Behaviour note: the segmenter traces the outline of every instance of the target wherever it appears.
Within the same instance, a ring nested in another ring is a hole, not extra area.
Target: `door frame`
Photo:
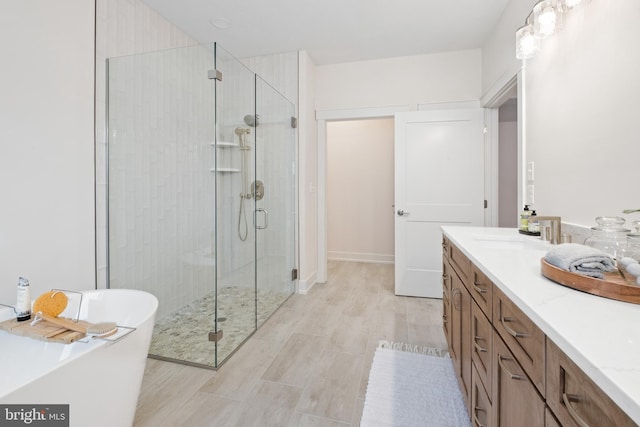
[[[485,120],[487,131],[486,157],[485,161],[488,172],[485,176],[485,190],[489,208],[485,218],[485,225],[498,227],[498,187],[499,177],[498,173],[499,135],[499,108],[508,98],[513,88],[517,88],[517,194],[518,212],[525,202],[526,188],[527,183],[525,174],[526,150],[526,126],[525,119],[526,115],[524,82],[526,69],[519,64],[510,71],[504,74],[481,98],[480,103],[485,109]]]

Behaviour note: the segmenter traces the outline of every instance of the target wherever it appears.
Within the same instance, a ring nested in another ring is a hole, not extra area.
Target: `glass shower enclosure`
[[[294,105],[217,43],[111,58],[107,62],[108,186],[108,282],[110,288],[140,289],[154,294],[160,301],[149,356],[204,367],[217,368],[294,292],[296,257],[296,161]]]

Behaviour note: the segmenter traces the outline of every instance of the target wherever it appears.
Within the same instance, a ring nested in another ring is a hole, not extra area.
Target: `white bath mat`
[[[362,427],[402,426],[407,427],[416,426],[427,427],[467,427],[471,426],[462,395],[459,389],[451,359],[447,357],[437,357],[438,353],[443,354],[447,352],[425,347],[411,347],[396,343],[382,344],[375,353],[369,377],[361,423]],[[400,351],[389,348],[405,348],[413,351]]]

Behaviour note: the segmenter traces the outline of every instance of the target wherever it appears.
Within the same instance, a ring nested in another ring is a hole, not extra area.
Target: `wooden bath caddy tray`
[[[640,304],[640,286],[628,285],[617,268],[614,272],[604,273],[604,279],[598,279],[570,272],[559,268],[547,262],[542,257],[541,262],[541,271],[544,276],[553,281],[568,287],[598,296],[631,303]]]
[[[35,325],[31,325],[31,320],[19,322],[15,319],[11,319],[0,323],[0,330],[4,330],[12,334],[29,337],[45,341],[68,344],[86,337],[84,333],[73,331],[66,328],[51,324],[46,321],[38,321]],[[79,320],[77,323],[84,326],[89,326],[89,323]]]

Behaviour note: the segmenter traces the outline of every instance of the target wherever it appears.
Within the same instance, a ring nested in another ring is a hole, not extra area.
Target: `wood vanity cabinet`
[[[466,400],[469,416],[474,427],[511,427],[515,426],[548,427],[624,427],[637,425],[563,353],[511,299],[503,292],[453,244],[444,236],[443,241],[443,326],[462,393]]]
[[[493,418],[493,412],[490,396],[485,389],[484,385],[478,374],[477,370],[474,364],[472,364],[472,372],[471,409],[470,414],[472,425],[476,427],[488,427],[494,425]]]
[[[526,375],[525,371],[516,358],[498,334],[494,332],[492,363],[493,363],[493,425],[503,427],[519,426],[526,427],[545,427],[545,402],[538,392],[536,388]]]
[[[446,316],[447,324],[443,326],[448,342],[449,351],[468,412],[470,410],[471,392],[471,335],[470,330],[471,308],[471,298],[461,276],[469,278],[470,264],[468,258],[446,239],[443,239],[443,296],[449,295],[449,301],[443,301],[443,312]]]
[[[442,276],[443,288],[442,309],[443,331],[449,347],[449,352],[453,353],[451,346],[452,341],[451,338],[451,328],[450,324],[451,316],[451,275],[454,274],[450,265],[446,258],[443,258],[443,271]]]
[[[624,427],[631,426],[637,426],[614,402],[587,377],[582,370],[575,365],[551,340],[547,338],[547,404],[562,426]]]
[[[488,396],[492,396],[492,371],[493,329],[490,321],[482,311],[474,299],[472,302],[471,319],[472,363],[482,384],[485,389]]]
[[[459,383],[468,408],[469,409],[471,386],[471,347],[470,324],[471,300],[469,293],[458,275],[454,272],[452,275],[451,302],[451,336],[453,352],[453,360]]]
[[[544,397],[545,393],[545,334],[502,292],[496,288],[493,294],[493,317],[492,322],[493,326],[522,366],[540,394]]]

